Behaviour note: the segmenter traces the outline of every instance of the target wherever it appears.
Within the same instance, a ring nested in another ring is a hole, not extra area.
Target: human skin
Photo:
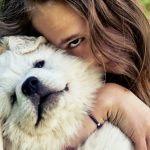
[[[150,120],[149,118],[150,114],[150,110],[148,106],[147,106],[137,97],[130,91],[119,85],[111,83],[108,83],[102,88],[97,91],[97,100],[95,106],[92,113],[102,124],[106,120],[108,120],[119,127],[127,136],[131,138],[135,145],[135,150],[150,150]],[[98,63],[91,52],[90,44],[89,39],[89,31],[88,26],[86,21],[71,8],[65,4],[59,2],[55,4],[48,3],[41,5],[36,5],[36,11],[32,11],[32,22],[33,26],[53,44],[59,47],[65,49],[69,53],[73,55],[77,56],[92,62],[94,66],[95,65],[101,66],[103,65]],[[91,121],[89,117],[87,116],[84,121],[84,127],[81,131],[78,139],[74,139],[70,144],[71,146],[76,147],[80,143],[86,139],[96,128],[95,124]],[[118,70],[117,69],[117,64],[108,59],[101,55],[100,57],[105,65],[104,71],[110,72],[114,72],[117,74]]]
[[[57,5],[53,5],[50,3],[51,4],[46,4],[41,6],[37,6],[38,11],[34,12],[33,11],[32,22],[34,27],[41,33],[53,44],[63,49],[66,49],[68,53],[80,57],[89,61],[95,64],[98,64],[91,51],[89,39],[89,29],[87,23],[83,18],[78,15],[75,14],[77,13],[68,6],[61,3],[57,3]],[[114,63],[109,60],[103,56],[102,55],[100,56],[107,69],[107,70],[111,71],[115,69],[114,67],[115,67]]]

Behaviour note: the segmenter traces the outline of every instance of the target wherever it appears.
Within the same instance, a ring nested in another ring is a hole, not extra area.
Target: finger
[[[148,150],[147,147],[146,140],[147,139],[143,138],[135,144],[135,150]]]
[[[148,150],[150,150],[150,132],[146,139],[147,149]]]
[[[75,150],[75,148],[73,147],[69,147],[65,148],[65,150]]]

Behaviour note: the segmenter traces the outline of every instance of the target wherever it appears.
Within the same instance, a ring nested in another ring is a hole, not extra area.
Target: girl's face
[[[38,5],[36,11],[33,12],[32,17],[32,22],[33,26],[53,44],[60,48],[66,49],[68,53],[88,60],[97,65],[98,63],[94,57],[91,51],[89,39],[89,30],[87,22],[70,7],[66,4],[62,3],[53,4],[49,2],[47,3],[42,5]],[[106,66],[107,71],[111,71],[111,68],[114,69],[114,67],[112,68],[109,60],[102,56],[101,55],[102,60]]]

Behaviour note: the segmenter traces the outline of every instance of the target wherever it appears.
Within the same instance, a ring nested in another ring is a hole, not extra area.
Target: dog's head
[[[57,49],[47,44],[39,43],[35,50],[31,50],[28,46],[29,51],[24,51],[24,54],[18,53],[22,49],[20,48],[17,53],[15,47],[12,48],[10,44],[6,47],[9,49],[0,55],[0,114],[1,120],[5,122],[5,131],[8,134],[13,131],[12,135],[20,132],[24,133],[28,135],[34,135],[53,134],[57,135],[57,130],[63,130],[63,126],[69,130],[70,127],[77,126],[79,121],[87,110],[92,106],[95,90],[100,87],[100,72],[88,64],[77,58],[73,56],[70,56],[61,50],[57,50]],[[13,39],[15,45],[15,36],[10,38]],[[31,44],[30,40],[25,44]],[[6,40],[9,40],[8,36]],[[37,40],[36,38],[33,40]]]

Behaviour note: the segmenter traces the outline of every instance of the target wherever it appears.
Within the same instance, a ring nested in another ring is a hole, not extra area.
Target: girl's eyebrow
[[[75,38],[80,36],[78,35],[80,34],[74,34],[66,38],[62,39],[61,40],[59,44],[60,45],[62,45],[68,42],[69,41],[70,41]]]

